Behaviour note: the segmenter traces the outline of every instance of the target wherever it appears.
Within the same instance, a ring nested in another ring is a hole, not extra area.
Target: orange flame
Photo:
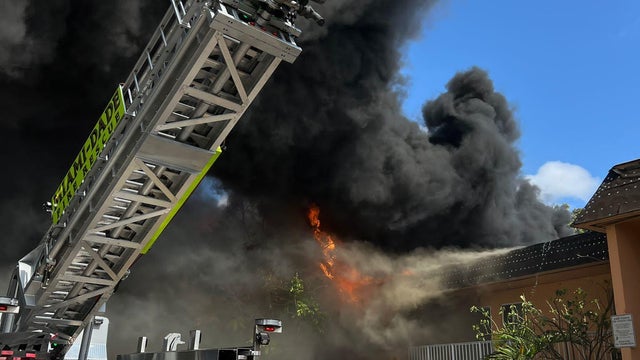
[[[308,217],[310,224],[313,229],[313,234],[315,239],[321,247],[323,256],[323,260],[320,262],[319,267],[327,278],[334,281],[340,292],[344,294],[350,302],[356,303],[360,301],[360,297],[358,295],[364,287],[372,283],[373,279],[367,276],[363,276],[358,270],[346,264],[337,261],[336,250],[336,243],[331,235],[321,230],[321,225],[319,217],[320,213],[320,209],[316,205],[312,205],[309,210]]]
[[[320,229],[320,222],[319,217],[320,211],[318,207],[314,205],[309,209],[308,218],[313,229],[314,237],[321,247],[324,259],[320,264],[321,269],[327,278],[334,279],[333,268],[335,264],[335,252],[336,246],[331,236]]]

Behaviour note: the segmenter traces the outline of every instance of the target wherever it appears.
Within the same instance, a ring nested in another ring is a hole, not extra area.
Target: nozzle
[[[298,13],[306,18],[314,20],[317,24],[321,26],[325,24],[325,19],[309,5],[306,5],[299,10]]]

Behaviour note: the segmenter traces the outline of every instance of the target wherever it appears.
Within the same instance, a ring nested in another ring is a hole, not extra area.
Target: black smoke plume
[[[520,134],[507,100],[495,90],[486,72],[475,68],[454,76],[441,96],[423,106],[424,124],[410,123],[401,111],[401,49],[417,35],[434,0],[327,1],[319,10],[329,21],[324,29],[308,26],[300,43],[304,51],[295,64],[282,66],[227,141],[227,149],[211,173],[221,181],[218,185],[205,184],[170,227],[153,251],[139,262],[110,303],[112,322],[111,355],[132,351],[137,336],[201,327],[214,341],[204,341],[213,346],[249,338],[252,317],[276,315],[290,320],[289,335],[280,336],[282,358],[326,359],[331,357],[386,358],[406,350],[407,343],[437,336],[408,312],[438,294],[438,283],[391,281],[381,283],[371,304],[352,310],[335,299],[335,289],[318,272],[316,264],[321,256],[303,216],[312,203],[322,208],[323,224],[345,242],[345,259],[381,275],[405,268],[420,269],[443,258],[429,252],[428,248],[510,246],[552,239],[567,234],[568,213],[539,203],[536,188],[521,178],[519,154],[514,144]],[[53,0],[0,3],[0,95],[4,115],[0,118],[4,172],[0,184],[5,193],[0,204],[0,224],[4,229],[0,259],[7,269],[38,243],[50,221],[39,205],[51,196],[116,85],[125,78],[168,4],[149,0],[76,1]],[[301,274],[326,315],[324,335],[292,315],[286,282],[296,273]],[[210,191],[228,192],[229,205],[217,207]],[[390,300],[399,294],[411,297],[400,304]],[[428,294],[409,291],[419,288],[434,290]]]
[[[404,251],[423,246],[501,246],[531,243],[567,234],[567,218],[555,223],[554,210],[537,201],[536,190],[520,177],[521,162],[514,143],[519,137],[518,127],[506,99],[495,91],[487,73],[477,68],[456,75],[447,86],[447,91],[422,108],[426,129],[410,121],[402,114],[399,94],[392,89],[402,81],[398,74],[401,64],[401,47],[416,31],[420,23],[417,9],[429,7],[424,1],[406,1],[401,5],[395,2],[372,1],[358,13],[357,20],[330,25],[327,36],[303,42],[304,53],[294,65],[278,73],[228,142],[229,151],[213,171],[230,188],[249,196],[268,199],[267,206],[304,206],[305,202],[316,202],[329,216],[330,228],[342,235],[366,240],[392,250]]]
[[[166,3],[123,0],[111,1],[85,1],[53,0],[42,2],[36,1],[0,2],[0,95],[2,110],[0,129],[4,138],[0,145],[5,175],[0,178],[0,186],[4,191],[0,205],[0,223],[3,228],[3,249],[0,253],[2,264],[12,264],[34,247],[42,237],[50,222],[40,205],[49,200],[95,123],[113,89],[126,77],[142,46],[166,9]]]

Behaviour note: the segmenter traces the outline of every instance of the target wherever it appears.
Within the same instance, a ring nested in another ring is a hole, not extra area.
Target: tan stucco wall
[[[636,343],[638,343],[638,333],[640,330],[640,219],[637,219],[607,226],[607,232],[608,244],[611,267],[612,284],[614,289],[616,310],[616,314],[632,314],[636,336]],[[622,349],[623,360],[640,360],[640,347],[634,348],[626,348]]]
[[[524,278],[484,286],[478,289],[480,302],[477,306],[490,306],[493,320],[499,324],[503,323],[499,311],[502,305],[521,302],[520,296],[523,295],[540,309],[547,310],[546,301],[555,297],[556,291],[562,289],[572,291],[580,288],[586,291],[590,298],[596,297],[603,300],[607,297],[605,290],[607,286],[611,286],[611,278],[609,272],[609,265],[606,261],[596,264]]]

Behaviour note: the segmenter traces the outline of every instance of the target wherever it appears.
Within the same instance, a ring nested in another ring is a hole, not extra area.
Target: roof
[[[573,225],[580,228],[603,232],[606,230],[606,225],[625,220],[634,216],[640,216],[640,158],[626,163],[615,165],[610,171],[600,186],[584,208],[577,217]]]
[[[599,263],[609,260],[606,235],[598,232],[587,232],[526,247],[516,249],[489,259],[485,258],[478,262],[467,265],[459,265],[447,270],[447,276],[444,282],[445,287],[452,289],[513,279],[531,275],[593,263]]]

